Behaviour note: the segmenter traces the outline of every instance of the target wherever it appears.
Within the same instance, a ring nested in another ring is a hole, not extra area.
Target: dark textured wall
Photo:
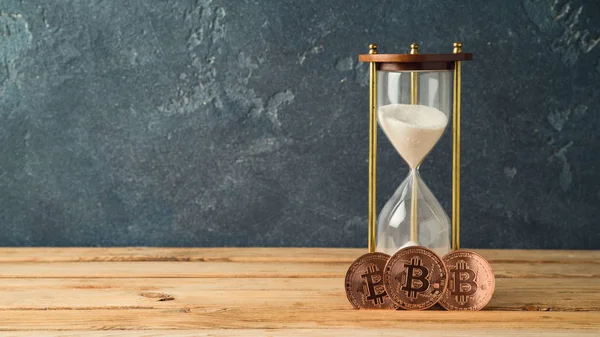
[[[32,1],[1,0],[0,5],[0,245],[13,245],[338,246],[366,246],[368,105],[367,66],[357,63],[357,54],[366,51],[368,43],[379,43],[381,52],[406,52],[411,41],[421,44],[421,52],[450,52],[454,41],[463,41],[465,51],[474,53],[476,60],[464,65],[463,106],[463,244],[471,247],[600,248],[597,214],[600,207],[600,131],[600,3],[594,0],[420,1],[232,1],[83,1]],[[448,131],[422,167],[422,175],[448,211],[450,198],[450,135]],[[406,167],[380,133],[379,208],[406,176]]]

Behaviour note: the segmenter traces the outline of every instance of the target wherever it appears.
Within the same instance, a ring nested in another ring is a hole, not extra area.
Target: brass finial
[[[377,48],[378,48],[377,44],[369,44],[369,54],[377,54]]]
[[[419,47],[417,43],[412,43],[410,46],[410,54],[418,54],[418,51]]]
[[[453,44],[454,48],[453,53],[462,53],[462,43],[458,42],[456,42]]]

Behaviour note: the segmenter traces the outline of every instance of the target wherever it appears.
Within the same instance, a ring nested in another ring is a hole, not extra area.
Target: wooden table
[[[600,336],[600,251],[551,251],[479,250],[493,265],[497,279],[496,293],[489,305],[482,312],[412,311],[360,311],[352,309],[345,296],[342,279],[349,265],[365,249],[251,248],[184,249],[150,248],[1,248],[0,253],[0,336],[160,336],[164,335],[193,336],[446,336],[540,336]]]

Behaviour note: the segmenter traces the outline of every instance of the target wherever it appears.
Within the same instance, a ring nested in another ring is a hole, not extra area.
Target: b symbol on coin
[[[407,268],[406,278],[406,282],[401,288],[402,290],[407,292],[407,296],[411,298],[417,298],[417,294],[426,290],[429,286],[429,282],[427,278],[429,272],[427,268],[422,265],[422,260],[418,256],[412,257],[411,264],[405,264],[404,267]]]
[[[382,275],[382,271],[374,264],[367,267],[367,273],[360,275],[365,281],[367,285],[368,293],[366,299],[372,302],[373,305],[383,304],[384,299],[387,295],[384,288],[382,282],[383,280]]]
[[[440,305],[449,310],[480,310],[489,302],[494,292],[495,286],[495,277],[490,265],[484,258],[475,252],[464,250],[460,250],[449,253],[442,258],[449,270],[449,289],[439,300]]]
[[[450,268],[451,277],[453,281],[451,285],[450,294],[451,296],[455,296],[455,299],[461,304],[466,303],[468,296],[472,296],[477,290],[477,285],[474,281],[476,275],[473,271],[467,268],[467,263],[461,260],[457,263],[456,268]]]
[[[426,248],[418,246],[411,246],[399,250],[393,255],[389,259],[385,267],[383,275],[385,289],[389,297],[401,308],[413,310],[424,310],[434,305],[439,299],[446,289],[448,277],[448,272],[442,260],[432,251]]]
[[[396,309],[397,305],[391,300],[387,294],[383,284],[383,272],[385,265],[389,258],[389,255],[382,253],[377,252],[373,253],[368,253],[363,255],[354,261],[347,272],[345,280],[345,288],[347,297],[351,304],[357,309]]]

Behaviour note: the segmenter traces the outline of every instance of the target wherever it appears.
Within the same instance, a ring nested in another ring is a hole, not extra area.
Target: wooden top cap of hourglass
[[[456,61],[469,61],[473,58],[471,53],[462,53],[462,43],[456,42],[453,47],[454,47],[453,53],[445,54],[418,54],[418,44],[413,43],[409,54],[379,54],[377,51],[377,45],[373,44],[369,45],[369,54],[359,54],[359,62],[372,62],[377,63],[378,70],[390,71],[405,70],[453,70]]]

